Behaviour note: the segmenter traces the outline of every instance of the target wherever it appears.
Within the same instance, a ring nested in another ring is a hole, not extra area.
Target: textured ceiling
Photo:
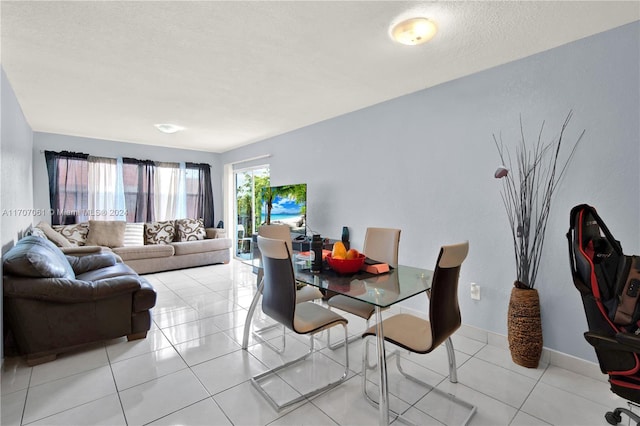
[[[222,152],[514,60],[640,19],[640,2],[584,1],[485,2],[319,1],[274,2],[216,1],[43,2],[1,1],[1,62],[32,129],[38,131],[217,152]],[[425,15],[437,21],[440,30],[430,43],[414,47],[399,45],[389,40],[389,25],[408,15]],[[170,122],[187,128],[170,136],[159,132],[152,125]]]

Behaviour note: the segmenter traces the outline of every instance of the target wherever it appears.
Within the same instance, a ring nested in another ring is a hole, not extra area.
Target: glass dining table
[[[402,301],[429,290],[433,275],[433,271],[414,267],[400,265],[386,273],[375,275],[362,271],[352,275],[340,275],[330,269],[326,265],[320,273],[312,273],[308,267],[308,261],[295,255],[293,262],[295,277],[298,282],[313,286],[331,292],[344,295],[373,305],[375,309],[377,358],[379,367],[379,425],[389,425],[389,405],[386,357],[382,325],[382,310]],[[254,259],[252,263],[254,270],[258,275],[258,289],[250,306],[245,323],[242,348],[247,350],[251,325],[251,321],[261,295],[263,286],[261,265],[259,259]],[[449,339],[447,346],[450,362],[453,349]]]

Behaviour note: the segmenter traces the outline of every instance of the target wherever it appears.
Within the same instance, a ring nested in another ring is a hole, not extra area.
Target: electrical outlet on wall
[[[472,281],[471,285],[470,290],[471,299],[476,300],[480,300],[480,287],[477,283],[473,283]]]

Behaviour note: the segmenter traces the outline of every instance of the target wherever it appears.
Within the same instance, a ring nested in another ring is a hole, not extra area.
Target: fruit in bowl
[[[359,251],[355,249],[352,248],[348,250],[346,254],[346,259],[355,259],[359,257],[360,255]]]
[[[340,274],[352,274],[358,272],[364,263],[366,256],[356,251],[357,254],[356,257],[348,258],[346,256],[343,258],[337,258],[332,255],[334,254],[328,254],[326,258],[329,265],[333,270]],[[355,256],[353,252],[351,256]]]
[[[334,243],[331,255],[334,259],[346,259],[348,252],[343,242],[337,241],[339,242]]]

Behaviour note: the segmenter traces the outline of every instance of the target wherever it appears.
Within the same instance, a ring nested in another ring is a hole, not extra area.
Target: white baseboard
[[[540,361],[540,365],[552,365],[597,380],[605,382],[608,380],[608,376],[602,373],[598,364],[587,360],[544,347],[543,349]],[[487,331],[473,326],[462,324],[460,328],[456,333],[467,338],[483,343],[503,349],[508,350],[508,341],[507,336],[492,332]],[[427,313],[410,308],[402,307],[401,311],[415,315],[423,318],[427,318]]]

